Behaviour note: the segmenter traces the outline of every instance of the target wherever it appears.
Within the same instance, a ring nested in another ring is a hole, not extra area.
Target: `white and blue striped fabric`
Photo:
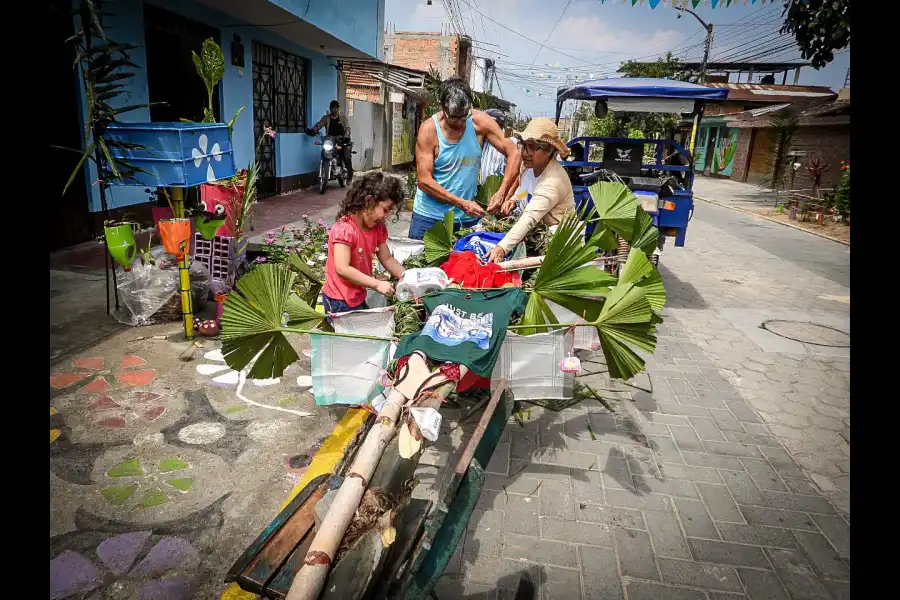
[[[503,177],[506,165],[506,157],[492,146],[489,142],[485,141],[481,159],[479,184],[483,184],[489,176],[497,175]],[[514,144],[518,143],[517,138],[510,138]]]

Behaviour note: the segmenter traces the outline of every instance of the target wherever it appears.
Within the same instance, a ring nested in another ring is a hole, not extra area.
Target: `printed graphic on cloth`
[[[536,178],[532,169],[524,169],[521,175],[519,187],[513,197],[515,204],[511,212],[511,216],[521,216],[525,208],[531,199],[536,185]]]
[[[486,261],[491,251],[503,239],[504,234],[500,232],[473,232],[463,237],[457,241],[453,248],[455,252],[469,251],[474,253],[481,261]]]
[[[464,342],[470,342],[474,343],[483,350],[489,350],[494,315],[481,313],[468,313],[448,305],[440,305],[434,309],[421,331],[421,335],[429,337],[438,343],[450,346],[456,346]]]
[[[511,287],[502,289],[472,291],[451,289],[424,297],[422,302],[430,315],[422,332],[405,336],[399,344],[396,353],[398,358],[419,350],[432,360],[464,365],[481,377],[490,377],[512,316],[523,311],[527,301],[527,295],[518,288]]]

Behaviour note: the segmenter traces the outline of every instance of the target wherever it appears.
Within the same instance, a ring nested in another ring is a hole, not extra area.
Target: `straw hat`
[[[530,140],[541,141],[549,143],[558,150],[560,156],[564,159],[569,156],[570,151],[563,141],[560,139],[557,126],[552,120],[546,117],[537,117],[530,120],[524,131],[517,133],[520,140],[525,141]]]

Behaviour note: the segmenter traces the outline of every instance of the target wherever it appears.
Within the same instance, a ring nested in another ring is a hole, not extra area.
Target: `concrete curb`
[[[726,204],[711,200],[695,195],[694,198],[711,204],[739,212],[764,220],[784,226],[813,235],[850,247],[850,243],[821,233],[817,232],[795,225],[787,223],[761,215],[757,213]]]

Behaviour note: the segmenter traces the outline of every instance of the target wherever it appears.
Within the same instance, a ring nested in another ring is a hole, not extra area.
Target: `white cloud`
[[[596,16],[577,18],[564,18],[556,28],[547,45],[553,47],[580,47],[586,51],[601,53],[606,52],[613,53],[624,60],[630,57],[635,57],[660,54],[677,45],[685,35],[672,29],[657,29],[651,33],[614,28]]]

